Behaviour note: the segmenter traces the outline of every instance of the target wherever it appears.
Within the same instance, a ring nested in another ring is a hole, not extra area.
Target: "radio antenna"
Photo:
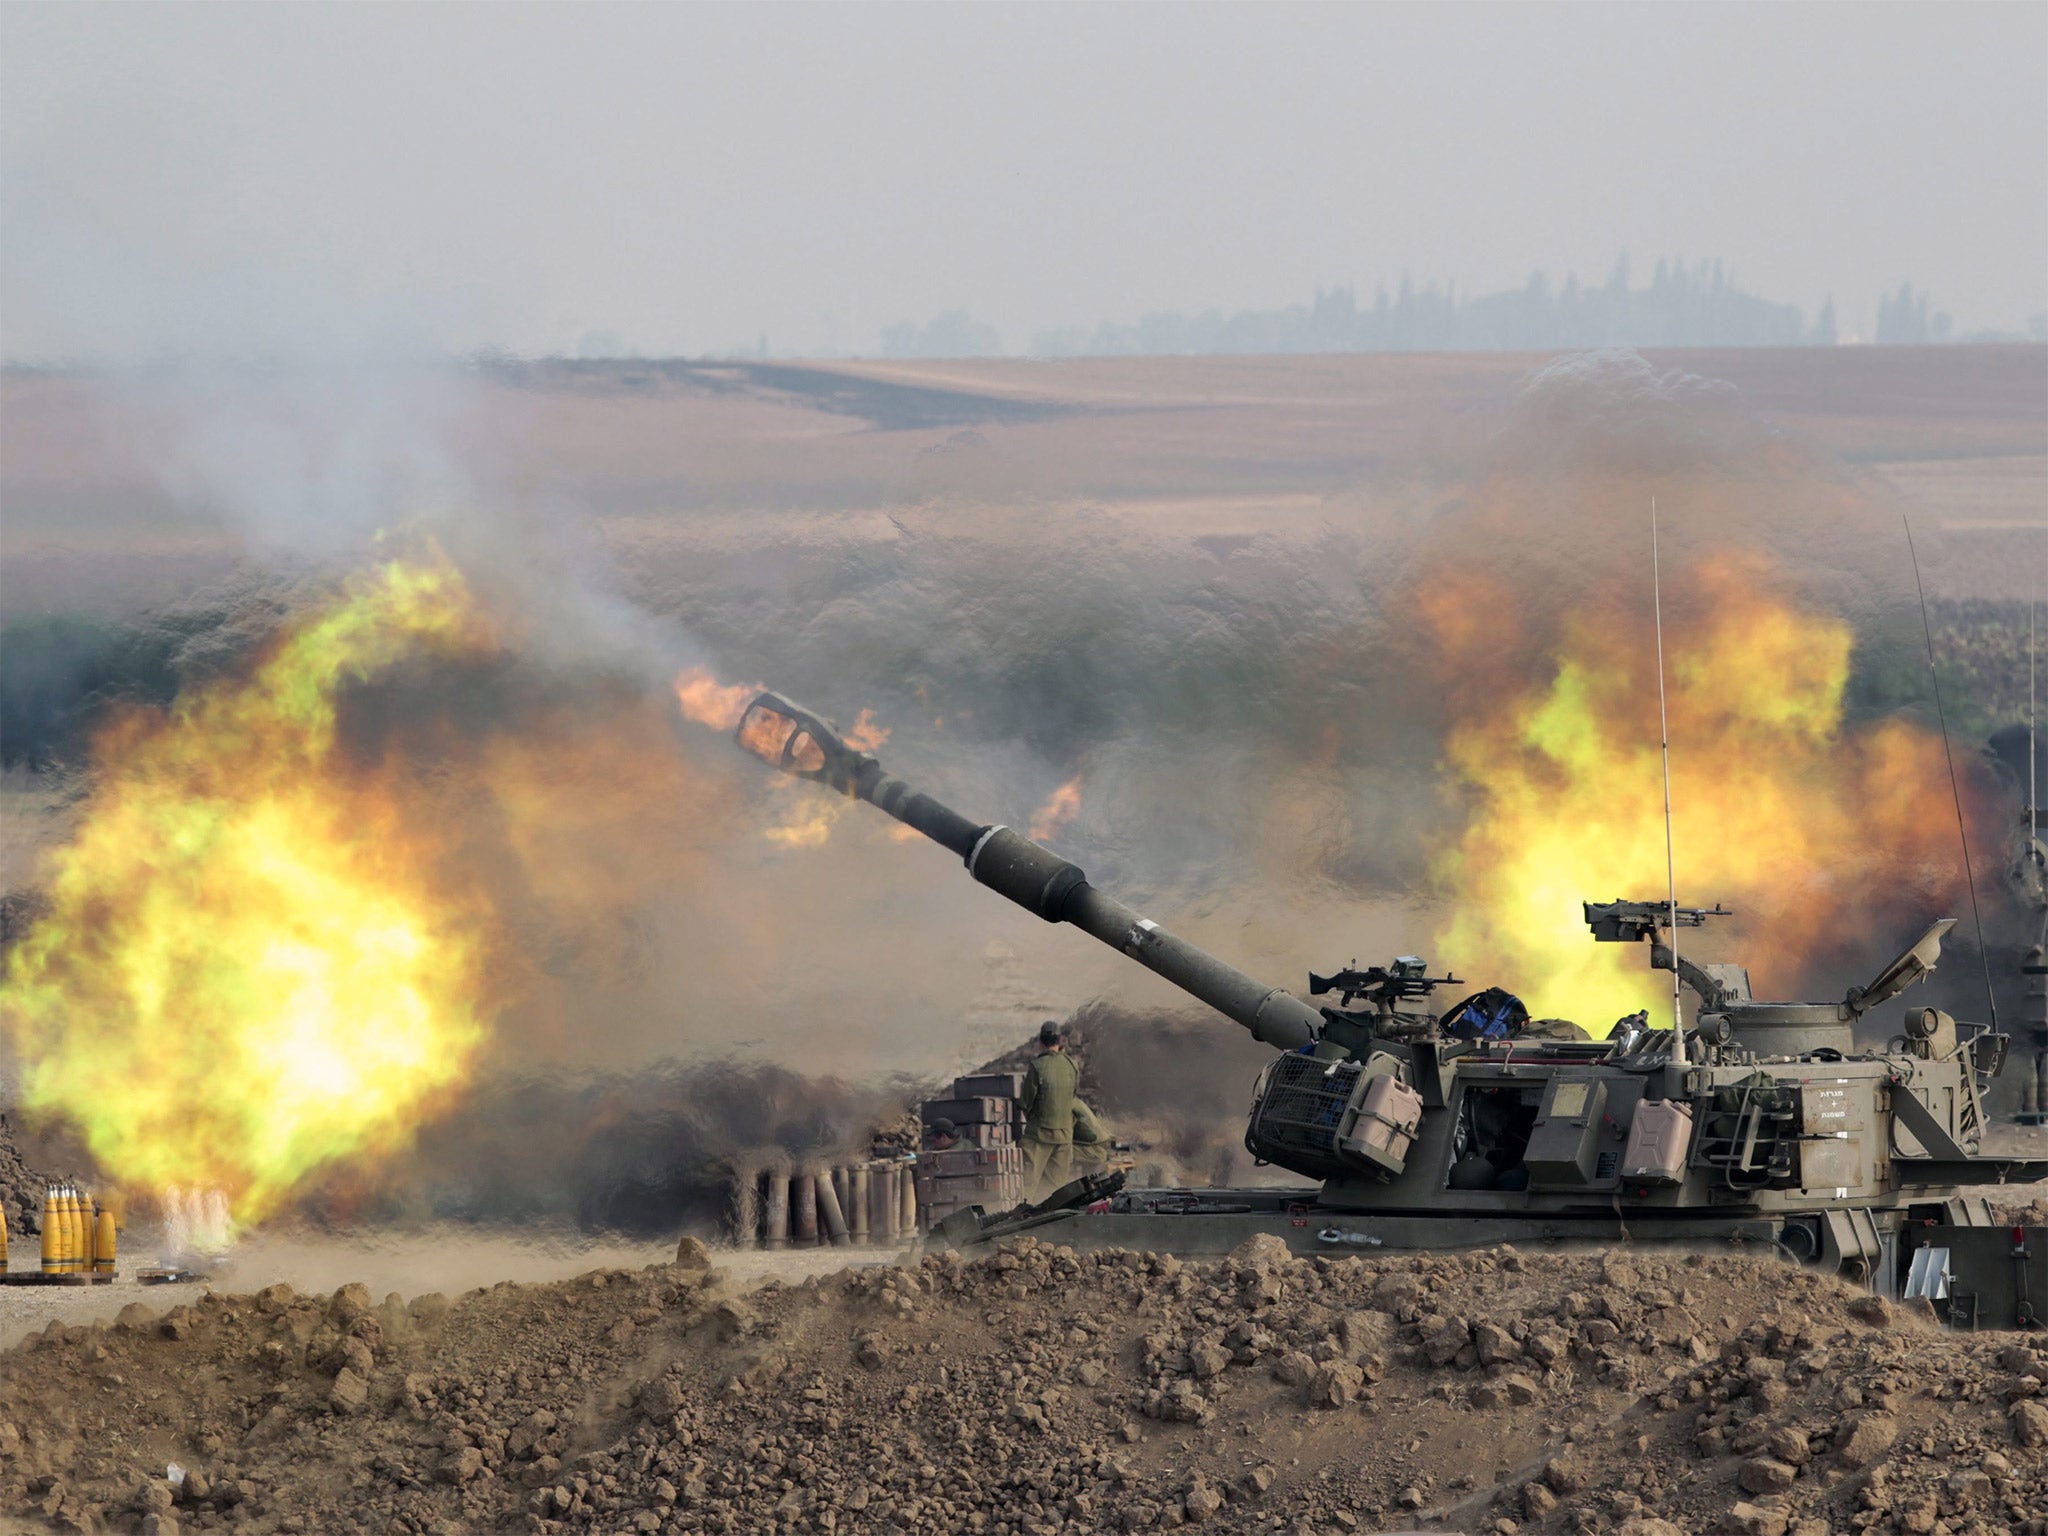
[[[1673,1030],[1675,1059],[1682,1064],[1690,1062],[1684,1034],[1678,963],[1678,918],[1677,914],[1671,792],[1669,738],[1661,616],[1661,583],[1656,499],[1652,495],[1650,504],[1651,518],[1653,585],[1653,609],[1655,629],[1667,871],[1668,901],[1673,984]]]
[[[1971,861],[1958,781],[1946,726],[1926,600],[1908,515],[1901,513],[1915,578],[1932,689],[1958,824],[1959,838],[1986,990],[1991,1029],[1995,1034],[1997,1027],[1996,1004]]]

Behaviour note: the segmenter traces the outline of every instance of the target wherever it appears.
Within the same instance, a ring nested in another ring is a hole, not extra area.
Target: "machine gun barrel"
[[[870,803],[961,857],[972,877],[1048,922],[1067,922],[1117,950],[1228,1017],[1277,1050],[1294,1050],[1319,1039],[1321,1013],[1282,989],[1267,986],[1172,933],[1092,885],[1078,867],[1006,826],[978,824],[884,771],[876,759],[847,745],[821,717],[771,692],[763,692],[748,705],[734,734],[741,747],[770,765]]]

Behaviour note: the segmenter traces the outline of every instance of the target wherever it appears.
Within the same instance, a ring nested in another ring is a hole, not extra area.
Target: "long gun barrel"
[[[1296,1050],[1319,1039],[1322,1014],[1282,989],[1267,986],[1172,933],[1089,884],[1081,869],[1006,826],[978,824],[886,773],[876,759],[849,746],[819,716],[769,691],[750,702],[734,734],[740,746],[771,765],[869,803],[960,856],[974,879],[1049,922],[1067,922],[1126,955],[1238,1023],[1257,1038],[1281,1050]]]

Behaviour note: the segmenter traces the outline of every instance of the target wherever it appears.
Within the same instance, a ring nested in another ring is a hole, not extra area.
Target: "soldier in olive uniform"
[[[1073,1178],[1074,1109],[1078,1086],[1078,1069],[1063,1049],[1061,1028],[1055,1021],[1045,1021],[1039,1033],[1041,1050],[1028,1071],[1020,1098],[1024,1112],[1025,1200],[1036,1201]]]
[[[1072,1177],[1102,1172],[1107,1167],[1111,1146],[1109,1139],[1104,1135],[1099,1119],[1085,1102],[1076,1099],[1073,1106],[1072,1127]]]

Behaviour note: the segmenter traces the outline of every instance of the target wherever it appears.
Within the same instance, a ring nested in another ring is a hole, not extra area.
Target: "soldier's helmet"
[[[1041,1025],[1038,1037],[1041,1045],[1050,1046],[1058,1044],[1062,1038],[1063,1031],[1058,1021],[1048,1020]]]

